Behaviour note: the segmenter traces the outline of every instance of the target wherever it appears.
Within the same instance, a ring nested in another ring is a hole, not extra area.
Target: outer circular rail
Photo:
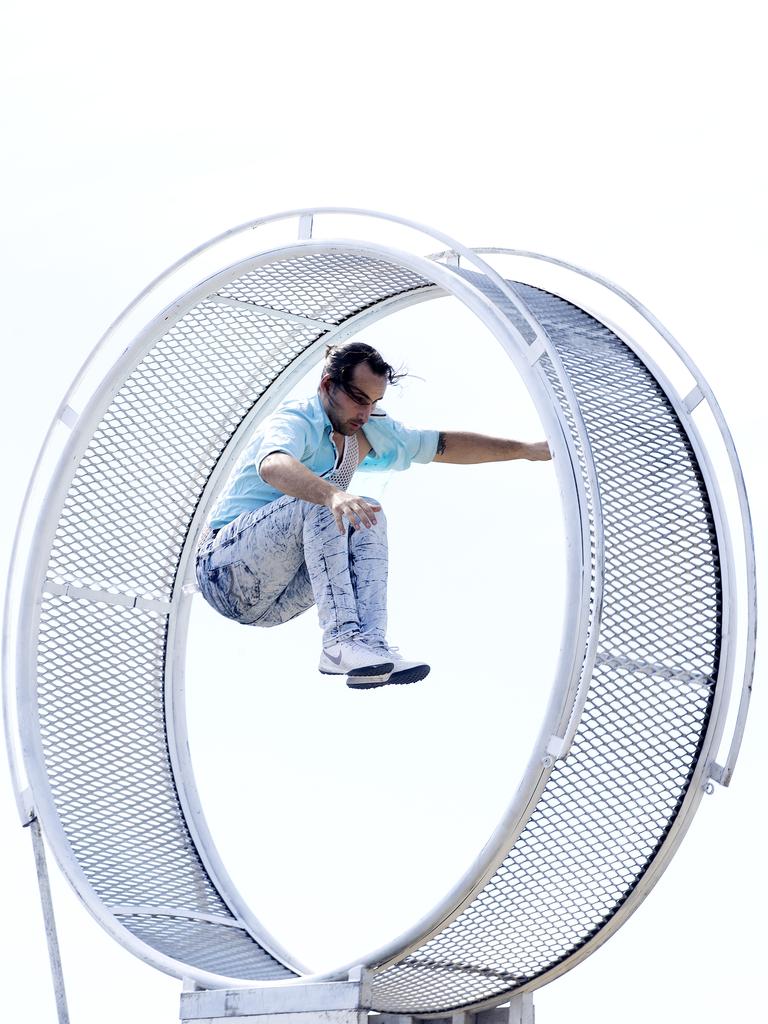
[[[20,815],[39,817],[59,864],[88,908],[112,936],[151,965],[206,986],[298,983],[308,972],[266,932],[229,879],[204,821],[187,752],[184,706],[184,662],[194,551],[211,501],[251,432],[332,340],[342,339],[412,303],[452,294],[480,319],[513,360],[535,403],[552,449],[566,523],[568,607],[558,669],[541,731],[507,811],[469,871],[423,921],[362,961],[372,970],[374,1008],[401,1013],[438,1014],[502,1002],[513,992],[538,987],[584,958],[635,910],[674,852],[710,780],[729,782],[745,720],[754,653],[754,564],[748,504],[732,440],[710,389],[668,332],[627,293],[593,276],[650,326],[693,375],[692,388],[682,396],[628,330],[537,284],[536,274],[508,274],[506,260],[535,254],[471,249],[415,223],[355,210],[298,210],[242,225],[194,251],[153,282],[111,326],[63,401],[30,485],[14,550],[4,633],[6,725]],[[743,525],[737,560],[728,534],[729,503],[693,415],[699,405],[710,410],[719,430]],[[725,765],[716,762],[736,668],[742,676],[740,706]],[[745,641],[737,644],[736,594],[746,596]],[[423,256],[425,242],[449,247],[437,256]],[[574,279],[585,272],[552,259]],[[342,977],[351,964],[322,977]]]

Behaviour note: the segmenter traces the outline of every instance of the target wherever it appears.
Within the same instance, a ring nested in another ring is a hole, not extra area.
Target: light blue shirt
[[[263,424],[241,456],[225,488],[209,518],[209,525],[214,529],[221,528],[242,513],[256,509],[282,496],[282,492],[266,483],[260,475],[261,462],[271,453],[283,452],[294,457],[318,476],[323,476],[333,469],[337,458],[336,448],[331,438],[332,426],[318,394],[307,400],[286,402]],[[414,462],[430,463],[437,452],[438,430],[411,430],[390,417],[381,409],[377,409],[362,429],[372,448],[359,467],[364,470],[405,470]]]

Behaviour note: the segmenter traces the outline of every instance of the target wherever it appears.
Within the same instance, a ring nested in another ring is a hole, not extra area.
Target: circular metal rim
[[[68,845],[58,824],[59,835],[52,823],[59,821],[47,790],[44,771],[38,769],[42,762],[35,738],[37,731],[22,728],[23,736],[22,744],[29,773],[31,788],[42,819],[46,824],[46,834],[62,869],[87,907],[115,938],[147,962],[178,976],[187,977],[193,976],[204,984],[221,986],[229,984],[246,985],[254,984],[250,979],[229,979],[224,976],[192,971],[189,966],[159,954],[151,947],[145,947],[110,914],[105,918],[106,907],[92,892],[81,870],[69,853]],[[86,445],[102,409],[102,397],[108,393],[116,380],[122,381],[129,369],[143,354],[148,338],[151,345],[157,339],[159,328],[167,329],[170,319],[183,315],[183,311],[200,301],[198,294],[190,303],[188,291],[178,302],[155,318],[129,349],[123,352],[97,389],[83,413],[59,461],[58,470],[50,484],[45,506],[59,508],[61,502],[52,500],[55,495],[63,495],[70,480],[75,442],[85,437]],[[28,562],[23,591],[26,598],[22,606],[27,611],[24,624],[19,626],[19,635],[33,635],[40,603],[39,595],[31,602],[30,595],[39,594],[45,567],[40,551],[48,551],[50,544],[40,543],[37,556]],[[481,293],[454,278],[447,269],[418,257],[400,254],[392,261],[403,266],[412,261],[431,275],[442,272],[454,293],[464,291],[474,295],[476,302],[499,316],[495,306]],[[20,715],[22,726],[31,719],[22,693]],[[540,413],[562,415],[547,402],[541,406],[537,403]],[[22,651],[18,665],[20,678],[29,677]],[[546,777],[546,765],[542,774],[540,763],[535,771],[542,785]],[[422,928],[411,944],[417,945],[426,938]],[[343,242],[336,245],[339,251],[349,252],[350,242]],[[306,247],[293,244],[295,255],[304,254]],[[501,323],[502,331],[510,332],[509,322],[503,317]],[[386,251],[377,247],[372,255],[380,256]],[[211,290],[208,280],[201,288],[204,293]],[[48,523],[51,538],[56,524]],[[267,984],[281,985],[287,982],[278,981]],[[484,882],[475,878],[478,887]],[[555,452],[562,446],[555,443]],[[388,946],[386,951],[396,955]],[[339,970],[331,975],[339,977]]]
[[[517,807],[533,809],[535,799],[545,784],[555,759],[546,754],[551,739],[573,715],[572,706],[574,687],[570,686],[567,693],[560,692],[555,684],[543,727],[520,786],[496,829],[483,848],[485,856],[477,859],[446,897],[425,916],[404,933],[385,945],[333,970],[307,976],[303,980],[331,980],[346,976],[349,969],[362,963],[370,967],[379,967],[400,959],[425,941],[461,911],[484,884],[506,854],[527,819]],[[184,584],[191,575],[181,570],[182,565],[190,563],[205,515],[216,484],[216,479],[210,481],[199,504],[180,560],[176,595],[173,600],[168,644],[173,653],[165,662],[174,668],[166,684],[172,696],[167,706],[180,709],[183,698],[183,686],[178,676],[178,669],[183,663],[182,657],[184,642],[182,632],[175,624],[184,606]],[[463,292],[466,283],[455,280],[453,274],[420,258],[406,259],[404,254],[366,244],[346,242],[336,244],[341,251],[388,259],[392,262],[425,275],[441,276],[446,287]],[[183,753],[184,767],[177,774],[177,779],[191,779],[191,766],[185,752],[187,747],[182,716],[173,711],[169,718],[169,733],[177,737],[170,749]],[[238,440],[245,437],[254,426],[252,421],[245,421],[230,443],[230,454],[223,452],[220,461],[231,464],[238,455]],[[579,631],[573,630],[574,639],[570,673],[559,669],[556,679],[573,679],[576,666],[581,667],[584,658],[577,658]],[[192,809],[192,821],[200,820],[199,804],[191,791],[184,794],[189,802],[182,801],[186,809]],[[560,417],[545,395],[539,395],[535,400],[539,412],[552,413]],[[481,292],[470,285],[470,293],[495,313],[495,308]],[[317,248],[295,250],[297,256],[311,252],[328,251],[328,243],[318,243]],[[272,252],[256,258],[259,265],[266,255],[269,263],[276,257]],[[329,341],[327,334],[313,346],[313,350]],[[349,320],[339,328],[346,333],[350,330]],[[229,279],[232,271],[229,267],[221,276]],[[563,636],[572,634],[566,621]],[[582,593],[579,611],[583,609],[584,597]],[[497,326],[505,329],[508,323],[504,321]],[[292,983],[279,981],[270,984],[279,985]],[[581,543],[589,544],[588,534]],[[552,709],[559,706],[557,718]],[[570,462],[576,454],[569,452]],[[591,634],[596,641],[597,629]],[[206,977],[206,984],[212,983],[210,977]],[[478,308],[470,310],[479,315]],[[279,393],[272,397],[276,403]]]

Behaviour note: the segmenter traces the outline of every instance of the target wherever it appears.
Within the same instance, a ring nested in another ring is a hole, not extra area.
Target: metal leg
[[[51,974],[53,983],[57,1010],[58,1024],[69,1024],[69,1017],[57,935],[43,839],[38,819],[34,816],[28,826],[31,834],[47,941]]]
[[[529,992],[514,995],[510,1001],[509,1014],[509,1024],[534,1024],[535,1018],[535,1011],[533,1005],[533,995]]]

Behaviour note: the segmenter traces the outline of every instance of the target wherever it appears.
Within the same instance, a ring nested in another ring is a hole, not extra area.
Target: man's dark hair
[[[371,371],[380,376],[385,376],[389,384],[397,384],[407,373],[398,371],[385,361],[378,351],[371,346],[361,341],[351,341],[338,346],[328,345],[326,352],[323,374],[328,376],[332,383],[347,391],[351,385],[352,377],[355,367],[361,364],[367,364]]]

